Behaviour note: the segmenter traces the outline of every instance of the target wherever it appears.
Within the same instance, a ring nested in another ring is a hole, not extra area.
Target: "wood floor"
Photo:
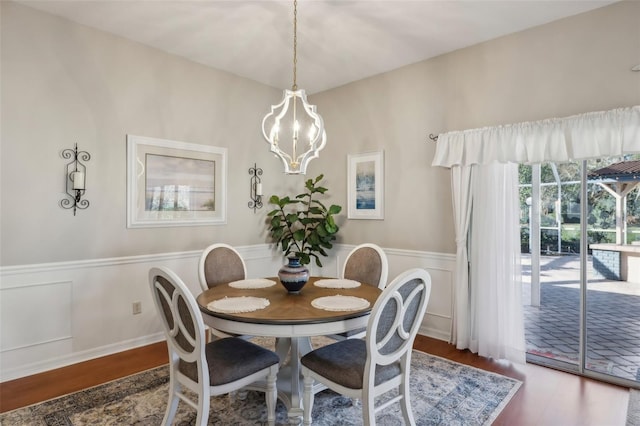
[[[480,357],[467,351],[460,351],[445,342],[418,335],[414,345],[416,349],[458,362],[519,379],[524,383],[511,401],[496,420],[493,425],[541,426],[545,425],[556,426],[625,426],[629,389],[530,364],[519,366],[514,366]],[[8,411],[93,386],[164,364],[168,361],[166,346],[163,342],[89,361],[16,380],[0,383],[0,412]]]

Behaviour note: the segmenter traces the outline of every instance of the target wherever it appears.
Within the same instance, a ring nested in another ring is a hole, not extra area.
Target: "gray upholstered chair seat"
[[[359,339],[347,339],[322,347],[311,352],[301,358],[301,364],[314,371],[333,382],[351,389],[362,389],[367,355],[366,341]],[[398,362],[386,366],[380,365],[376,366],[375,381],[376,386],[402,373]]]
[[[235,381],[264,369],[279,362],[279,357],[273,352],[255,344],[239,338],[222,338],[209,343],[205,347],[205,354],[209,368],[210,385],[215,386],[221,385]],[[179,371],[196,381],[197,375],[197,368],[195,363],[190,363],[180,360]]]

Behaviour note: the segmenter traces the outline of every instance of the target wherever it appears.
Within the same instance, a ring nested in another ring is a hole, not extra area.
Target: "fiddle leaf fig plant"
[[[285,196],[281,198],[273,194],[268,201],[277,207],[268,213],[269,220],[268,226],[271,237],[276,242],[287,257],[297,257],[303,265],[309,264],[313,257],[317,266],[323,267],[319,256],[327,256],[326,250],[333,247],[331,242],[335,240],[339,228],[336,224],[334,218],[343,208],[338,205],[331,205],[328,209],[317,197],[326,193],[328,189],[319,185],[324,176],[322,174],[314,179],[308,179],[305,183],[306,191],[292,198]]]

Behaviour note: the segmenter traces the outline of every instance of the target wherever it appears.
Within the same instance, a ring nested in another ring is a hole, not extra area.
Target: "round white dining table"
[[[268,287],[250,288],[236,288],[226,284],[220,284],[202,293],[196,298],[206,325],[230,334],[271,337],[276,338],[276,349],[281,361],[281,367],[277,378],[278,397],[287,407],[290,424],[299,424],[303,413],[302,398],[302,380],[300,372],[300,358],[311,350],[311,336],[332,335],[366,327],[371,310],[381,292],[377,287],[365,284],[352,288],[328,288],[315,285],[316,281],[328,279],[321,277],[312,277],[302,290],[296,294],[288,293],[276,277],[267,279],[277,283]],[[227,298],[237,298],[248,297],[268,300],[268,306],[248,312],[222,312],[210,309],[209,304]],[[337,295],[344,296],[351,301],[357,299],[362,304],[365,299],[369,306],[354,310],[327,310],[335,308],[327,307],[318,308],[311,305],[314,300]],[[314,387],[314,392],[318,392],[326,388],[319,384]],[[262,389],[259,385],[252,388]]]

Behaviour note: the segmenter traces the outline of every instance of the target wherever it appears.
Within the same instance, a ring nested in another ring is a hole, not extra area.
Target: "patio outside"
[[[578,255],[543,255],[540,259],[540,307],[531,306],[531,258],[529,254],[522,254],[523,284],[523,302],[525,322],[525,334],[528,353],[578,365],[578,358],[580,317],[580,259]],[[589,279],[587,287],[587,355],[585,367],[590,370],[640,382],[640,283]],[[591,256],[589,256],[589,277],[594,276],[591,272]]]

